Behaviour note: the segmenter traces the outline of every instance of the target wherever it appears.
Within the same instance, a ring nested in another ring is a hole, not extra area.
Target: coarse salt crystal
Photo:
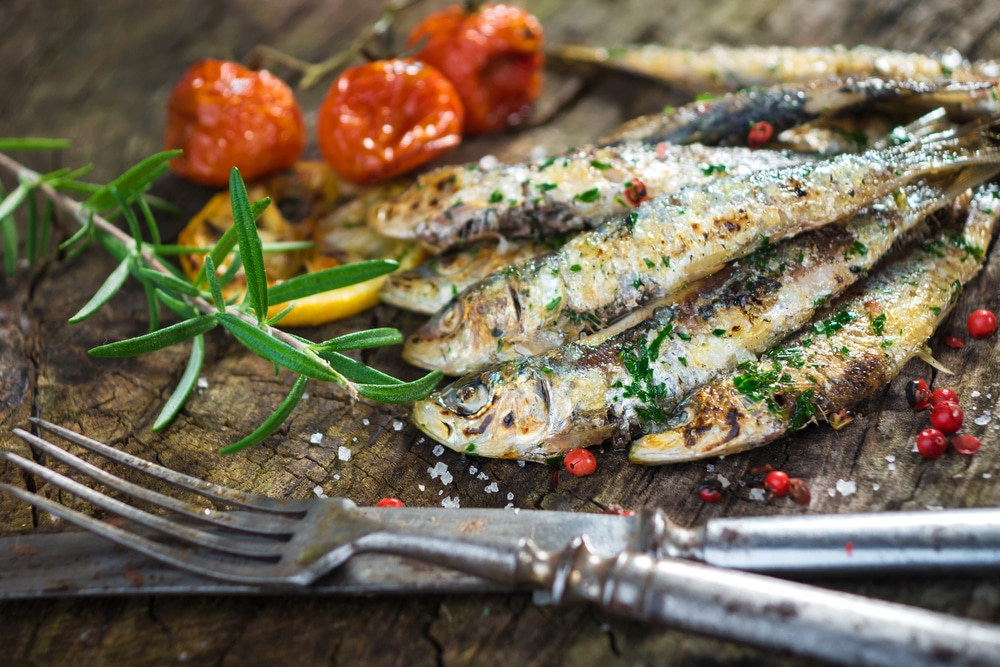
[[[308,400],[310,397],[311,396],[307,393],[303,393],[301,400]]]
[[[535,145],[530,152],[530,157],[531,161],[536,162],[540,162],[544,161],[547,155],[547,150],[545,146],[539,145]]]
[[[458,496],[456,496],[453,498],[449,496],[444,498],[441,502],[442,507],[449,508],[454,508],[456,509],[460,507],[460,500]]]
[[[369,426],[370,424],[370,420],[367,418],[363,418],[362,423],[365,426]]]
[[[872,486],[873,491],[877,491],[880,489],[880,485],[877,483],[873,483]]]
[[[973,398],[977,398],[982,395],[981,394],[978,390],[973,390],[969,395]]]
[[[706,471],[710,473],[716,472],[715,471],[715,465],[710,463],[706,465]]]
[[[333,477],[334,480],[340,480],[340,475],[338,474],[334,474]]]
[[[478,468],[476,466],[472,466],[470,465],[469,469],[469,473],[470,475],[474,475],[478,472]]]
[[[505,505],[504,509],[512,509],[514,508],[514,504],[512,503],[507,503],[509,504]]]
[[[352,436],[352,442],[356,443],[357,441],[358,443],[358,439],[355,435],[353,438]]]
[[[887,467],[888,470],[893,471],[896,469],[896,464],[894,463],[890,463]]]
[[[448,465],[440,461],[432,468],[428,468],[427,471],[430,475],[432,479],[440,478],[443,485],[449,485],[453,480],[453,476],[448,470]]]
[[[750,500],[759,501],[765,501],[765,489],[757,487],[750,489],[749,494]]]
[[[828,488],[827,491],[829,496],[834,497],[836,496],[836,489],[832,488]]]
[[[991,417],[989,413],[984,413],[984,414],[974,419],[973,423],[977,425],[982,426],[987,425],[991,421]]]
[[[316,496],[320,498],[327,498],[328,496],[324,492],[321,486],[318,485],[314,487],[313,491]]]
[[[207,389],[209,385],[208,380],[206,377],[203,376],[198,378],[197,383],[197,388],[202,390]]]
[[[310,437],[310,444],[319,444],[322,442],[324,435],[320,432],[315,432]]]
[[[444,453],[445,449],[442,444],[437,444],[432,450],[433,456],[440,457]]]
[[[885,460],[890,463],[894,462],[897,458],[893,455],[887,455],[886,457],[885,455]]]
[[[523,460],[518,460],[518,466],[522,468],[525,467],[525,461]]]
[[[982,474],[983,479],[989,479],[992,477],[991,473],[987,472]]]
[[[498,484],[495,482],[493,482],[484,489],[485,493],[490,494],[495,493],[499,491]]]
[[[480,472],[477,476],[477,479],[485,481],[489,479],[488,475],[484,472]]]
[[[507,496],[507,500],[512,501],[514,498],[514,493],[512,492],[508,492]]]
[[[480,169],[487,170],[496,168],[499,164],[499,160],[494,156],[489,154],[483,156],[479,161],[478,165]]]
[[[344,446],[338,446],[338,459],[345,462],[350,460],[352,453],[350,449]]]
[[[426,488],[424,484],[418,484],[418,490],[422,492],[426,490]]]
[[[727,477],[721,475],[717,475],[717,479],[721,485],[723,489],[728,488],[731,484]]]
[[[844,496],[849,496],[854,494],[857,490],[856,483],[853,481],[839,479],[836,484],[836,490]]]
[[[393,430],[397,432],[402,431],[404,427],[404,426],[403,422],[399,421],[394,421],[392,425]]]

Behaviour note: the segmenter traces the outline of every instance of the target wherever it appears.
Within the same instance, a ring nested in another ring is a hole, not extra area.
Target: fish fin
[[[919,347],[916,351],[916,356],[940,372],[950,375],[955,373],[946,367],[933,357],[932,351],[926,344]]]
[[[905,144],[937,134],[942,134],[949,131],[954,131],[957,126],[948,119],[946,110],[941,106],[906,125],[894,128],[890,134],[875,144],[873,147],[882,149]]]

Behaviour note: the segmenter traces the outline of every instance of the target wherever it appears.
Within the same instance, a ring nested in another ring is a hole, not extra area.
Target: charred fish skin
[[[593,63],[645,76],[694,92],[725,92],[747,87],[798,83],[820,79],[873,78],[928,81],[940,80],[969,81],[997,76],[995,62],[971,63],[955,50],[930,55],[866,46],[797,47],[763,46],[738,47],[717,45],[701,50],[696,50],[649,44],[623,46],[611,49],[578,45],[563,46],[555,51],[556,56],[571,62]]]
[[[718,144],[722,143],[745,144],[748,130],[755,122],[765,120],[778,132],[836,113],[876,104],[904,100],[912,107],[917,101],[925,108],[947,105],[957,108],[969,108],[980,114],[995,112],[998,106],[992,95],[995,83],[987,81],[975,81],[958,83],[899,80],[866,79],[859,81],[814,81],[796,84],[781,84],[767,88],[744,90],[708,100],[699,100],[662,113],[643,116],[629,121],[597,141],[597,145],[608,146],[624,142],[657,142]]]
[[[689,397],[679,410],[671,429],[643,437],[632,445],[630,461],[642,464],[661,465],[741,452],[767,443],[820,419],[828,419],[841,409],[851,407],[894,378],[909,359],[918,354],[956,300],[960,290],[982,267],[987,246],[1000,216],[1000,189],[995,183],[979,187],[971,202],[964,232],[943,232],[929,243],[920,244],[867,280],[863,291],[835,303],[806,329],[760,359],[740,366],[733,374],[721,377]]]
[[[498,235],[507,238],[547,236],[593,228],[610,216],[626,212],[642,199],[626,192],[634,183],[651,198],[688,185],[706,183],[724,176],[806,162],[810,158],[782,151],[753,151],[743,148],[721,148],[702,146],[674,146],[634,143],[602,148],[583,148],[539,163],[503,164],[487,168],[476,165],[444,166],[420,177],[410,189],[372,209],[368,224],[382,235],[419,241],[438,250]]]
[[[414,406],[413,421],[430,437],[458,451],[490,457],[542,460],[574,447],[584,447],[611,439],[621,446],[637,435],[660,426],[682,399],[717,376],[756,356],[808,321],[820,304],[815,295],[836,295],[861,277],[901,238],[973,180],[981,180],[990,174],[971,169],[969,175],[933,184],[913,184],[877,203],[847,223],[825,227],[775,245],[766,245],[747,258],[733,262],[639,324],[598,343],[569,343],[548,353],[520,361],[507,362],[461,379]]]
[[[551,250],[559,245],[558,239],[539,241],[528,239],[495,243],[483,242],[472,247],[455,249],[431,258],[419,266],[407,271],[397,271],[389,275],[379,294],[380,300],[384,303],[415,312],[430,315],[442,308],[461,291],[496,271]]]
[[[636,307],[666,296],[721,267],[725,262],[750,253],[766,238],[773,242],[857,213],[860,209],[915,178],[969,164],[987,164],[998,159],[993,151],[931,145],[845,155],[807,165],[759,172],[681,191],[646,203],[588,233],[576,237],[560,249],[510,267],[463,291],[406,341],[403,358],[417,366],[440,369],[447,374],[462,375],[495,362],[541,353],[602,327]]]

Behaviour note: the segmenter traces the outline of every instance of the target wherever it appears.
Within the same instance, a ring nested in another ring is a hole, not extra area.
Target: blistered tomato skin
[[[462,103],[454,87],[440,71],[423,63],[402,59],[391,59],[372,62],[348,68],[333,82],[318,112],[317,129],[320,152],[329,166],[344,179],[359,184],[370,184],[405,173],[443,154],[460,143],[464,114]]]
[[[236,63],[207,59],[190,67],[175,86],[169,98],[166,125],[165,150],[181,149],[185,154],[169,163],[173,171],[193,181],[211,186],[228,185],[231,168],[238,166],[245,180],[252,180],[289,167],[301,156],[305,146],[305,129],[300,108],[290,88],[282,81],[266,71],[253,71]]]
[[[521,122],[529,113],[541,90],[544,60],[542,26],[534,16],[520,8],[499,4],[487,4],[470,13],[461,5],[457,4],[430,15],[417,26],[408,38],[408,47],[422,45],[415,58],[436,67],[453,82],[463,102],[466,112],[464,133],[473,134],[495,131]]]

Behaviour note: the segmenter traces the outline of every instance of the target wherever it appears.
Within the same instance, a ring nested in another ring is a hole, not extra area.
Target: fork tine
[[[248,493],[232,489],[183,474],[110,447],[100,442],[41,419],[32,417],[29,421],[91,451],[148,474],[178,487],[192,491],[209,498],[225,503],[255,510],[285,514],[302,515],[306,510],[299,501],[284,499],[275,499]]]
[[[189,548],[183,548],[161,543],[86,515],[38,495],[16,487],[0,483],[0,490],[9,494],[35,507],[50,513],[109,540],[157,560],[185,570],[218,579],[247,584],[294,584],[309,583],[293,575],[275,576],[273,564],[241,561],[206,556]]]
[[[222,552],[249,558],[279,558],[283,552],[284,542],[278,541],[265,542],[230,536],[225,537],[202,530],[185,526],[160,516],[154,515],[103,494],[45,467],[11,452],[0,451],[0,457],[48,482],[93,504],[123,517],[200,547],[212,548]]]
[[[38,449],[109,487],[116,489],[152,504],[218,527],[223,527],[259,535],[282,535],[287,536],[294,532],[295,519],[275,514],[243,514],[228,512],[219,512],[214,506],[189,503],[134,484],[97,467],[45,440],[16,427],[13,433]]]

